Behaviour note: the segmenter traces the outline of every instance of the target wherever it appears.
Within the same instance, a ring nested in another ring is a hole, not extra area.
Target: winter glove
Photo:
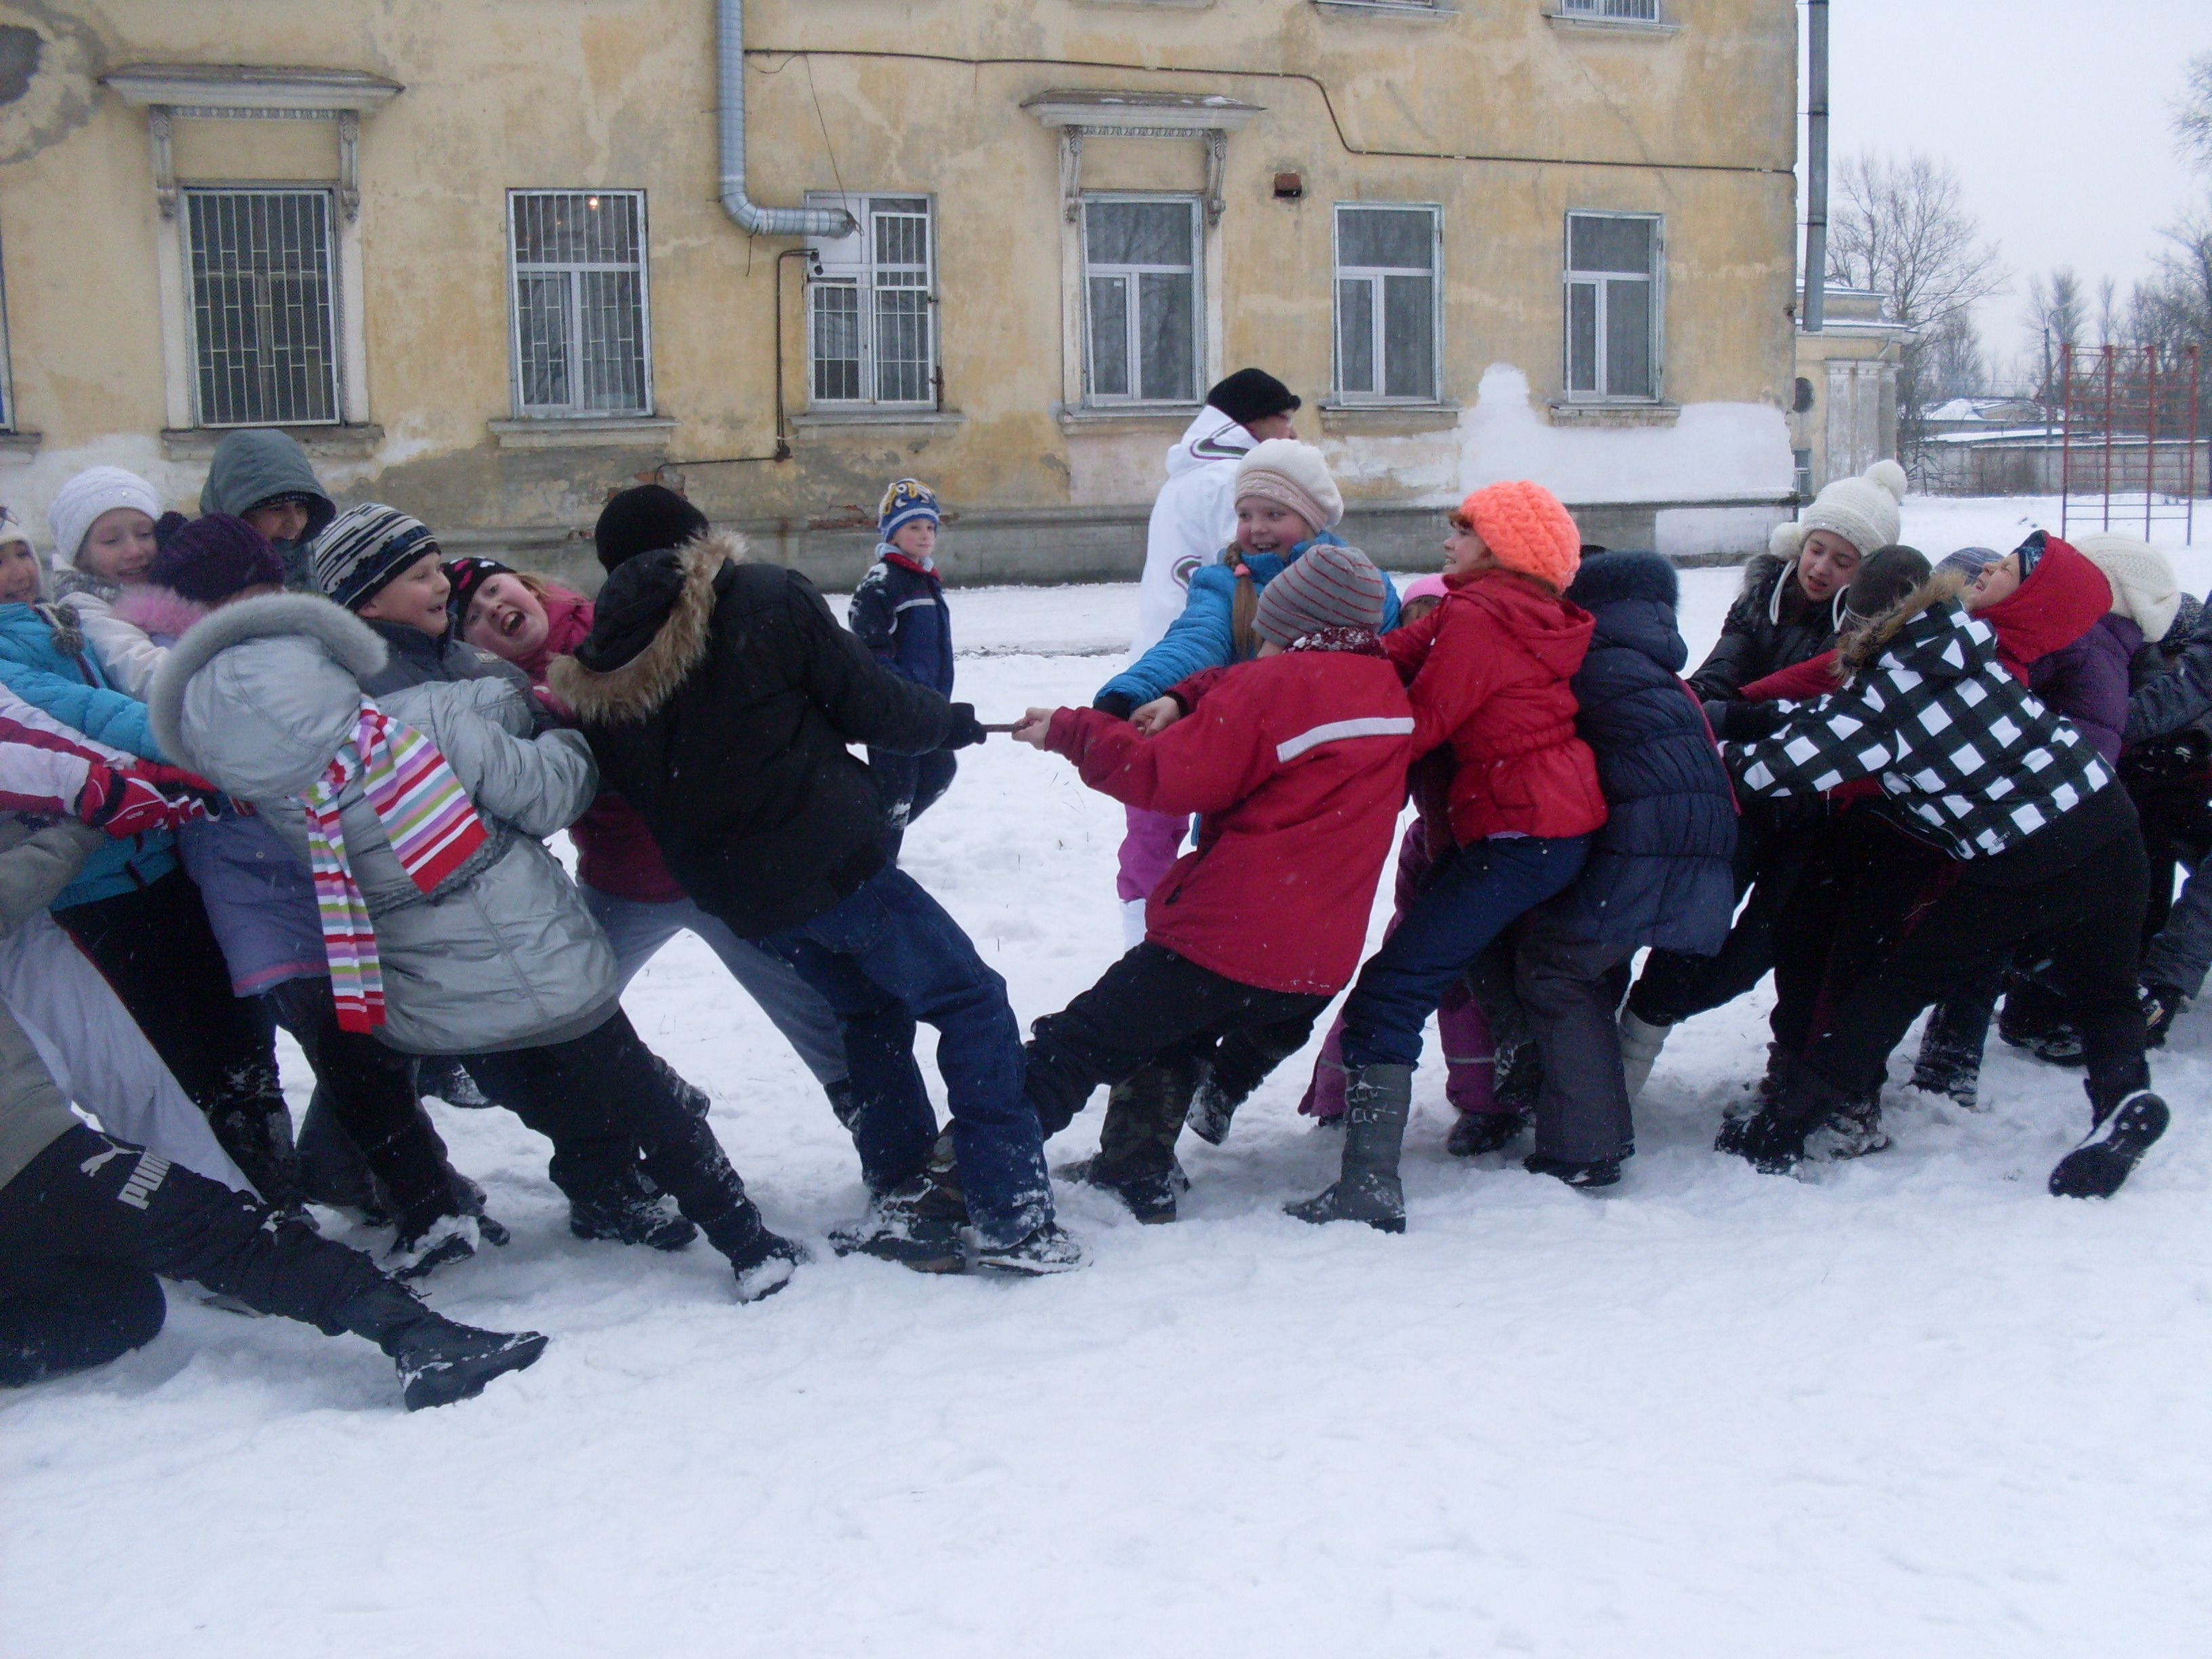
[[[1133,712],[1136,706],[1134,700],[1126,694],[1115,692],[1102,692],[1094,701],[1092,707],[1117,719],[1127,720]]]
[[[984,744],[988,734],[977,719],[972,703],[956,702],[950,705],[951,716],[948,734],[939,748],[945,751]]]
[[[1769,736],[1784,724],[1784,714],[1779,703],[1709,701],[1703,707],[1716,737],[1719,741],[1738,743],[1756,741]]]
[[[213,816],[222,799],[211,784],[179,769],[147,762],[126,769],[97,765],[93,768],[79,798],[78,815],[82,821],[120,840]]]

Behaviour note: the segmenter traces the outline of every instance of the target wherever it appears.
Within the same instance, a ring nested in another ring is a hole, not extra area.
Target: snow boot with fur
[[[1312,1224],[1356,1219],[1386,1232],[1404,1233],[1406,1218],[1399,1164],[1409,1115],[1413,1066],[1377,1063],[1349,1069],[1346,1081],[1346,1142],[1339,1181],[1315,1198],[1285,1206],[1288,1214]]]

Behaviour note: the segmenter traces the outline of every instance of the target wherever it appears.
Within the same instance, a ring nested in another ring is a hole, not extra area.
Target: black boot
[[[216,1139],[270,1206],[289,1218],[305,1219],[306,1190],[289,1109],[279,1097],[244,1099],[217,1112],[210,1121]]]
[[[1310,1034],[1310,1022],[1285,1025],[1237,1028],[1221,1039],[1200,1074],[1186,1119],[1191,1129],[1209,1144],[1218,1146],[1224,1142],[1236,1111],[1283,1060],[1302,1046]]]
[[[797,1267],[811,1259],[803,1245],[771,1231],[756,1205],[746,1198],[741,1206],[706,1229],[710,1242],[731,1261],[738,1300],[750,1304],[775,1294],[789,1283]]]
[[[476,1109],[488,1109],[496,1103],[488,1097],[461,1060],[452,1056],[428,1056],[418,1062],[417,1084],[419,1093],[436,1098],[453,1107]]]
[[[634,1163],[596,1172],[589,1182],[571,1177],[563,1183],[571,1204],[569,1229],[579,1239],[604,1240],[669,1251],[685,1249],[697,1235],[697,1226],[680,1214],[670,1214],[659,1196],[647,1190],[641,1174]]]
[[[876,1196],[864,1218],[830,1231],[830,1244],[837,1255],[864,1254],[929,1273],[957,1273],[966,1269],[963,1234],[968,1218],[949,1128],[940,1134],[923,1171],[890,1192]]]
[[[1607,1158],[1577,1163],[1533,1153],[1523,1161],[1523,1166],[1529,1173],[1552,1176],[1570,1187],[1584,1190],[1613,1186],[1620,1181],[1622,1170],[1620,1158]]]
[[[496,1376],[528,1367],[542,1355],[548,1340],[538,1333],[500,1334],[460,1325],[428,1309],[400,1284],[386,1280],[362,1291],[336,1312],[340,1327],[374,1341],[398,1366],[406,1408],[411,1411],[450,1403],[476,1395]]]
[[[1984,1057],[1991,1008],[1971,992],[1938,1004],[1929,1017],[1915,1066],[1912,1085],[1924,1092],[1948,1097],[1966,1111],[1979,1110],[1978,1078]]]
[[[2139,1000],[2145,1022],[2145,1045],[2147,1048],[2163,1048],[2175,1018],[2188,1000],[2179,988],[2166,983],[2146,982],[2140,988]]]
[[[2047,1183],[2051,1195],[2083,1198],[2110,1198],[2119,1189],[2145,1152],[2163,1135],[2170,1121],[2170,1109],[2160,1097],[2146,1089],[2135,1092],[2098,1117],[2090,1133],[2055,1167]]]
[[[1403,1138],[1409,1115],[1413,1067],[1402,1065],[1375,1064],[1350,1069],[1346,1081],[1346,1140],[1340,1179],[1315,1198],[1285,1206],[1288,1214],[1316,1224],[1342,1219],[1362,1221],[1384,1232],[1404,1233],[1407,1223],[1399,1166]]]
[[[1204,1068],[1204,1060],[1194,1054],[1179,1054],[1153,1061],[1111,1091],[1097,1157],[1065,1166],[1058,1172],[1063,1178],[1092,1186],[1117,1195],[1142,1224],[1165,1224],[1176,1220],[1177,1195],[1189,1184],[1175,1156],[1174,1146],[1188,1118]]]
[[[1508,1109],[1462,1113],[1446,1138],[1446,1152],[1454,1157],[1470,1158],[1500,1151],[1517,1139],[1532,1120],[1531,1115],[1521,1110]]]

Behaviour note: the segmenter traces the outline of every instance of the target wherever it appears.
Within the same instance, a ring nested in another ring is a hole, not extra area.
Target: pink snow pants
[[[1116,893],[1123,902],[1147,899],[1178,858],[1191,823],[1188,815],[1174,815],[1126,805],[1127,832],[1120,850]]]

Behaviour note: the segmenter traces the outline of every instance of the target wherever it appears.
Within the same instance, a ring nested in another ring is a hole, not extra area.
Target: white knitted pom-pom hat
[[[1844,537],[1863,556],[1898,542],[1900,526],[1899,506],[1910,486],[1906,474],[1897,462],[1887,459],[1877,462],[1862,476],[1833,480],[1823,489],[1797,521],[1778,526],[1770,537],[1770,551],[1784,559],[1796,558],[1807,536],[1815,530],[1826,530]]]
[[[2118,532],[2098,532],[2075,539],[2071,544],[2100,569],[2108,580],[2113,592],[2112,611],[2138,623],[2148,644],[2160,641],[2171,629],[2179,606],[2180,594],[2177,575],[2166,555],[2148,543]]]

